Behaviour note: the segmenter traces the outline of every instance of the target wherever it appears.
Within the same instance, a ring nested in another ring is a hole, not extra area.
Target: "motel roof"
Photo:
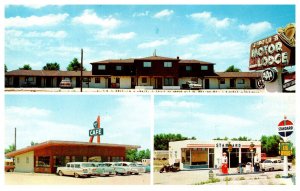
[[[76,71],[63,71],[45,70],[14,70],[5,73],[5,76],[29,76],[52,77],[80,77],[81,73],[80,70]],[[91,71],[83,71],[83,76],[87,77],[91,77],[93,76]]]
[[[218,76],[207,76],[205,77],[210,77],[227,78],[260,78],[262,74],[260,73],[262,72],[216,72],[216,75]]]
[[[120,144],[98,143],[81,142],[73,141],[64,141],[50,140],[45,142],[37,144],[38,145],[31,146],[5,154],[6,157],[13,157],[22,154],[39,149],[44,149],[51,146],[78,146],[87,147],[91,146],[104,147],[121,147],[126,148],[126,150],[142,148],[140,146],[136,145],[128,145]]]

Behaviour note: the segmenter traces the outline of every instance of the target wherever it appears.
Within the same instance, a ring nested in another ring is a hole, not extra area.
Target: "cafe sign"
[[[294,63],[291,59],[291,57],[292,49],[285,44],[281,39],[279,34],[277,34],[264,39],[260,40],[251,44],[250,51],[249,71],[250,70],[259,70],[273,67],[282,66],[282,67],[290,65],[294,65]]]

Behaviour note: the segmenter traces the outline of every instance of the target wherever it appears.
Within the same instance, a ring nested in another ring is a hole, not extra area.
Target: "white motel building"
[[[216,168],[220,167],[221,163],[222,153],[226,151],[228,159],[229,162],[229,157],[228,148],[229,142],[232,146],[232,150],[230,153],[230,168],[238,167],[239,163],[246,164],[247,162],[251,162],[254,155],[257,152],[259,157],[261,154],[261,141],[232,141],[214,140],[210,141],[188,140],[183,141],[169,142],[169,164],[180,163],[180,169],[212,168]],[[252,153],[249,148],[252,143],[254,145]]]

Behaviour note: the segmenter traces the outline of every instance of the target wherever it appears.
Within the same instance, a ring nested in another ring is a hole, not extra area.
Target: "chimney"
[[[156,57],[156,50],[155,48],[153,55],[154,56]]]
[[[179,60],[179,56],[177,56],[177,60]]]

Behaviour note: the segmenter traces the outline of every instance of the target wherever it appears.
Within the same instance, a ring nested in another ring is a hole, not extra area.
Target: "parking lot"
[[[5,174],[5,184],[8,185],[150,185],[150,173],[142,173],[138,175],[113,176],[107,177],[101,177],[93,176],[89,178],[76,178],[69,176],[59,176],[55,174],[32,173],[25,173],[9,172]]]
[[[215,175],[220,172],[218,170],[214,170],[214,177],[220,179],[220,182],[212,183],[209,184],[224,185],[293,185],[292,178],[276,178],[276,175],[282,175],[283,171],[277,171],[267,172],[259,174],[244,174],[238,175],[218,176]],[[192,171],[184,171],[164,173],[154,172],[154,184],[161,185],[196,185],[206,181],[209,179],[209,170],[194,170]],[[296,170],[292,169],[289,173],[294,174]]]

